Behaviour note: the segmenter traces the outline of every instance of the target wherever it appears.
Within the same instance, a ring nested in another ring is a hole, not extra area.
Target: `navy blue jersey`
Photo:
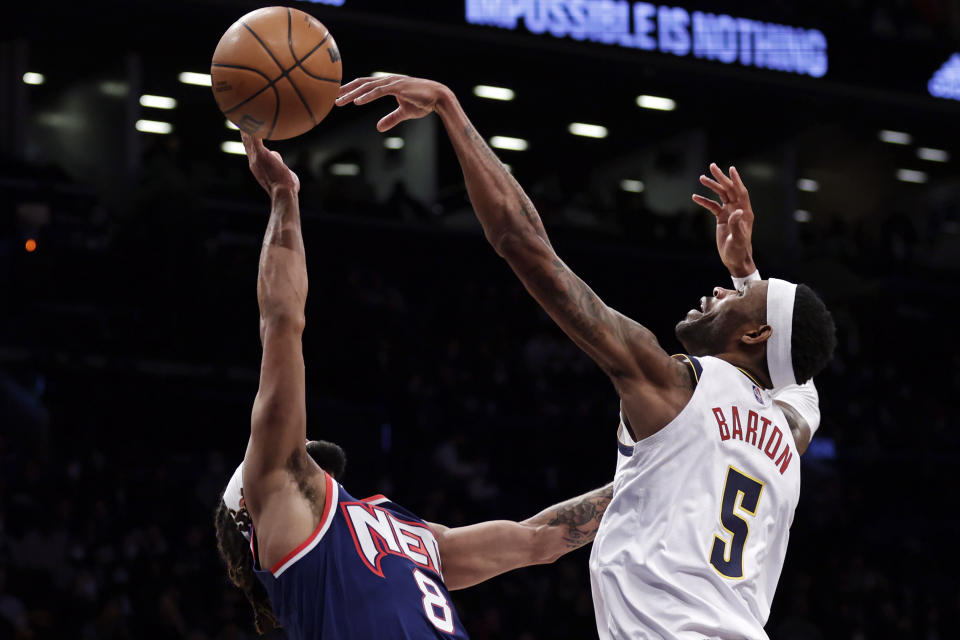
[[[358,501],[326,473],[326,499],[320,523],[311,536],[268,571],[261,570],[254,555],[255,573],[266,588],[275,614],[292,640],[415,640],[439,638],[456,640],[468,637],[457,616],[442,578],[440,557],[436,538],[424,521],[381,495]]]

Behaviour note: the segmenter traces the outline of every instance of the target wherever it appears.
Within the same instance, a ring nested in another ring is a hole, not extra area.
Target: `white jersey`
[[[699,380],[689,403],[671,422],[654,435],[635,443],[621,420],[613,498],[606,511],[593,544],[590,560],[591,582],[600,639],[607,640],[710,638],[748,639],[767,638],[764,628],[781,571],[800,487],[800,458],[787,420],[770,396],[744,372],[719,358],[689,358]]]

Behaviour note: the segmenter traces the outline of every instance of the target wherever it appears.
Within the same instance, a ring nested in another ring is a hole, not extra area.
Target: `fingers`
[[[733,213],[731,214],[728,222],[732,235],[738,240],[746,242],[749,237],[748,226],[744,217],[744,209],[738,209]]]
[[[721,205],[710,199],[698,194],[693,194],[692,198],[694,202],[708,210],[716,216],[719,216],[722,209]]]
[[[733,183],[723,172],[716,163],[711,163],[709,167],[711,173],[717,181],[726,188],[730,189],[734,187]]]
[[[728,221],[731,226],[735,231],[741,229],[740,222],[742,221],[743,211],[742,209],[738,209],[731,214]]]
[[[378,78],[364,78],[355,80],[341,87],[339,95],[335,102],[339,107],[352,102],[359,105],[384,95],[384,91],[381,91],[361,102],[357,99],[382,88],[388,86],[397,82],[398,78],[393,76]]]
[[[727,191],[722,185],[704,175],[700,175],[700,182],[715,193],[724,201],[729,201],[730,199],[728,196]]]
[[[241,131],[241,137],[247,156],[252,159],[255,155],[265,148],[261,139],[250,135],[245,132]]]
[[[746,188],[735,166],[731,166],[729,172],[733,182],[736,188],[740,190],[746,191]]]
[[[397,125],[399,123],[406,119],[401,106],[394,110],[394,111],[380,119],[380,120],[377,124],[377,130],[380,132],[385,132]]]
[[[341,86],[337,96],[341,96],[351,91],[357,87],[368,82],[375,80],[375,78],[371,77],[361,77],[353,80]]]
[[[357,105],[365,104],[384,96],[394,93],[393,89],[393,83],[378,86],[354,98],[353,103]]]

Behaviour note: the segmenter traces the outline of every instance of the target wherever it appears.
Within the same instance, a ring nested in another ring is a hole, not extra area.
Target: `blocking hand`
[[[745,277],[755,270],[752,257],[752,231],[754,216],[748,192],[735,167],[730,168],[728,178],[715,163],[711,163],[710,170],[716,181],[702,174],[699,181],[719,196],[720,203],[697,194],[692,196],[694,202],[713,213],[717,220],[716,236],[717,247],[722,261],[734,277]]]
[[[398,107],[378,122],[377,127],[378,131],[385,132],[404,120],[422,118],[436,110],[437,104],[449,91],[444,85],[430,80],[403,76],[392,75],[378,78],[368,77],[358,78],[342,86],[335,103],[340,107],[350,103],[362,105],[385,96],[393,96],[397,99]]]

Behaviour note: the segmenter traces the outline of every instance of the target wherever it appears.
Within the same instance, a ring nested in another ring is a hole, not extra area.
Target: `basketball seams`
[[[298,65],[301,71],[313,79],[323,81],[335,83],[340,84],[340,80],[333,78],[329,78],[321,76],[316,75],[307,70],[304,66]]]
[[[300,62],[297,58],[292,39],[292,13],[289,7],[286,9],[288,21],[288,45],[295,64],[290,70],[284,72],[285,76],[305,107],[313,125],[316,126],[317,121],[309,104],[300,91],[289,74],[294,68],[300,67]]]
[[[263,87],[237,104],[227,109],[222,110],[225,115],[233,111],[246,104],[260,95],[268,89],[273,88],[277,100],[279,103],[279,94],[275,86],[275,81],[272,80],[265,74],[258,69],[252,67],[213,62],[210,66],[229,68],[250,71],[258,74],[266,80],[267,84]]]
[[[281,71],[281,75],[270,83],[274,89],[276,97],[275,111],[271,127],[268,133],[265,137],[269,140],[272,136],[279,116],[280,100],[279,94],[275,85],[278,81],[287,76],[287,72],[274,54],[266,44],[254,30],[245,22],[240,22],[257,41],[263,48]],[[310,114],[312,122],[313,120],[312,114]],[[295,91],[299,92],[294,85]]]
[[[277,81],[284,76],[287,72],[268,46],[252,28],[244,22],[241,23],[259,43],[281,71],[282,75],[276,79]]]
[[[326,44],[332,41],[332,36],[329,30],[306,13],[308,19],[305,24],[306,32],[301,34],[298,26],[298,41],[294,44],[293,37],[293,8],[283,7],[287,15],[287,41],[293,64],[287,69],[279,58],[283,54],[282,45],[277,40],[275,31],[283,27],[276,23],[276,18],[283,19],[275,11],[272,25],[257,24],[258,29],[267,29],[271,34],[271,44],[281,47],[275,54],[267,42],[258,34],[256,30],[243,19],[239,20],[237,26],[241,26],[257,41],[260,50],[266,53],[281,73],[273,79],[269,74],[269,69],[265,72],[258,68],[263,66],[265,61],[258,63],[258,67],[215,62],[211,62],[211,67],[220,67],[255,73],[264,80],[265,85],[237,103],[225,109],[221,109],[224,114],[231,114],[252,101],[260,99],[262,104],[262,96],[269,89],[273,89],[274,99],[274,111],[269,130],[265,137],[271,140],[280,125],[279,121],[280,109],[285,100],[290,100],[289,90],[280,86],[280,81],[286,78],[291,88],[302,104],[313,126],[317,125],[319,121],[306,95],[296,83],[292,73],[299,68],[306,78],[298,78],[301,82],[306,81],[310,84],[307,78],[337,85],[341,85],[341,77],[326,77],[313,73],[305,67],[304,63]],[[297,56],[296,45],[301,43],[300,36],[307,35],[306,39],[310,41],[310,32],[318,27],[325,31],[320,41],[307,51],[302,58]],[[325,91],[319,87],[310,86],[310,92]],[[337,62],[332,53],[330,62]],[[326,110],[320,119],[326,116]],[[288,118],[286,110],[284,118]],[[289,133],[284,136],[289,138]],[[281,7],[274,7],[275,10]],[[268,103],[262,105],[266,107]]]
[[[321,41],[312,49],[306,53],[302,59],[297,59],[294,53],[294,58],[297,62],[298,65],[302,64],[326,43],[330,36],[330,32],[328,30],[327,32]],[[291,51],[293,54],[292,43],[291,45]]]
[[[328,78],[314,74],[301,64],[304,62],[325,44],[330,37],[329,29],[322,40],[301,59],[298,59],[294,53],[294,59],[296,62],[298,67],[307,75],[313,79],[340,84],[340,79]]]

